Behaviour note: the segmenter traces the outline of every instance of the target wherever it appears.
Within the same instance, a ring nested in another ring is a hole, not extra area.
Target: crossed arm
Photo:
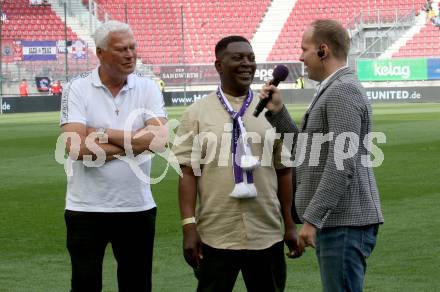
[[[107,141],[100,141],[97,137],[95,128],[89,128],[80,123],[69,123],[62,126],[63,133],[76,133],[80,139],[80,143],[73,143],[72,139],[67,139],[66,144],[66,151],[71,159],[78,160],[83,160],[85,156],[90,155],[94,161],[97,157],[97,152],[95,147],[98,147],[105,152],[106,161],[110,161],[116,159],[115,155],[125,155],[129,153],[137,155],[145,151],[158,152],[164,151],[168,136],[168,130],[166,124],[167,120],[164,118],[155,118],[145,121],[145,127],[135,131],[127,132],[122,130],[106,129]],[[123,142],[125,138],[128,142]]]

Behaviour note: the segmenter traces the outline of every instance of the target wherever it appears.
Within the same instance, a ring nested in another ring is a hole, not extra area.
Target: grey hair
[[[108,35],[113,32],[125,32],[131,34],[129,35],[134,35],[133,32],[128,24],[121,22],[113,20],[111,20],[104,23],[96,29],[95,33],[93,34],[93,38],[96,46],[98,49],[98,47],[105,50],[107,49],[108,41]]]

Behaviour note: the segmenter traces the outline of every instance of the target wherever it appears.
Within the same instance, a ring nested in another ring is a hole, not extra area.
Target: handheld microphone
[[[287,76],[288,76],[289,72],[288,68],[284,65],[281,65],[281,64],[276,66],[273,72],[273,78],[270,83],[275,86],[278,86],[280,82],[286,80]],[[253,114],[256,117],[258,117],[272,97],[272,92],[270,92],[268,98],[262,99],[261,99],[257,105]]]

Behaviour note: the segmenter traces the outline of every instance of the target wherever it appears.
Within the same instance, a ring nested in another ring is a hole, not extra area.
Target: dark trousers
[[[203,259],[201,263],[200,269],[196,271],[196,275],[199,281],[197,291],[200,292],[225,292],[232,291],[239,271],[241,271],[248,292],[262,292],[283,291],[285,286],[286,278],[286,267],[283,242],[279,242],[269,248],[262,250],[230,250],[216,249],[204,244],[202,247],[203,255]]]
[[[65,219],[67,230],[67,246],[71,259],[72,269],[71,292],[89,292],[102,291],[102,267],[104,254],[107,244],[111,243],[113,252],[117,263],[117,273],[119,292],[138,292],[151,291],[151,282],[153,247],[155,231],[156,208],[147,211],[122,213],[105,213],[65,211]]]

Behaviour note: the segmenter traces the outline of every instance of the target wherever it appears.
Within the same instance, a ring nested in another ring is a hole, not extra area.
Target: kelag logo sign
[[[395,81],[418,80],[428,80],[427,67],[427,58],[417,58],[415,59],[400,59],[368,60],[358,60],[357,67],[358,77],[360,81]]]

